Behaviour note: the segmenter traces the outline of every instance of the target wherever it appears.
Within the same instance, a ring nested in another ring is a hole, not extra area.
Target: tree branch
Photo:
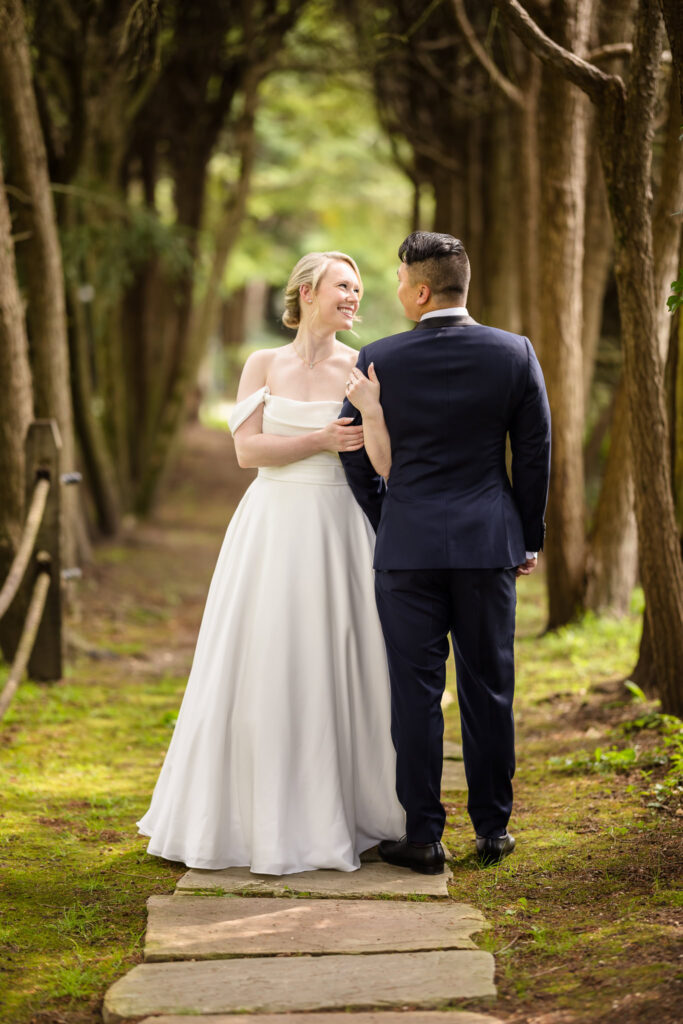
[[[471,102],[470,99],[465,97],[463,91],[459,88],[457,84],[452,84],[448,77],[441,72],[427,52],[415,52],[415,59],[418,63],[441,89],[455,99],[458,103]]]
[[[455,16],[465,40],[476,58],[490,77],[493,83],[503,92],[506,97],[518,107],[524,107],[525,100],[523,92],[508,79],[497,67],[480,42],[466,12],[463,0],[452,0]]]
[[[415,45],[416,49],[427,50],[438,50],[447,49],[456,46],[460,43],[460,35],[443,36],[435,40],[430,39],[420,40],[416,41]]]
[[[493,0],[514,31],[530,50],[546,64],[555,68],[568,79],[588,94],[591,99],[597,103],[601,100],[607,87],[621,81],[620,77],[606,74],[592,64],[556,43],[544,33],[517,0]]]
[[[631,42],[622,42],[603,45],[593,50],[588,53],[586,59],[591,62],[595,62],[632,55],[633,45]],[[672,52],[664,50],[661,55],[660,59],[662,64],[672,64]]]

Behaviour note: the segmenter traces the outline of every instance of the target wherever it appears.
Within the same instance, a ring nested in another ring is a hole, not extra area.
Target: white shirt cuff
[[[538,558],[537,557],[539,552],[535,551],[526,551],[526,560]]]

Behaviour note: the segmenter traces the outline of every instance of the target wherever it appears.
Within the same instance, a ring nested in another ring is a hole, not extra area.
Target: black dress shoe
[[[478,856],[481,863],[486,864],[496,863],[500,861],[505,857],[512,853],[515,847],[515,839],[506,831],[501,837],[486,837],[476,836],[476,847]]]
[[[406,867],[414,871],[425,874],[442,874],[444,869],[445,856],[443,848],[440,842],[425,844],[416,844],[408,841],[406,836],[397,841],[384,840],[379,843],[378,851],[381,857],[385,862],[402,867]]]

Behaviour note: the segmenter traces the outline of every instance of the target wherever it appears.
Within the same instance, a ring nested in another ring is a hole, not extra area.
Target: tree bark
[[[676,74],[679,93],[679,104],[683,109],[683,6],[679,0],[659,0],[660,7],[663,15],[672,56],[673,63]]]
[[[519,251],[520,295],[522,319],[521,329],[523,334],[531,339],[539,359],[543,360],[543,342],[540,312],[540,204],[541,182],[538,133],[539,95],[541,80],[541,66],[534,56],[529,53],[524,92],[524,102],[517,114],[520,139],[519,200],[520,236],[523,240]]]
[[[485,141],[485,173],[483,177],[486,233],[486,243],[483,249],[484,266],[478,271],[484,284],[484,304],[481,317],[485,323],[516,333],[521,330],[519,263],[519,239],[524,227],[519,221],[518,189],[516,171],[519,159],[515,119],[510,117],[510,110],[492,112]]]
[[[591,389],[602,326],[604,300],[610,274],[613,253],[612,232],[599,150],[595,133],[595,123],[591,116],[591,128],[589,134],[586,204],[586,225],[583,278],[583,380],[584,394],[587,400]]]
[[[28,301],[27,315],[30,339],[36,416],[57,419],[63,446],[63,468],[67,471],[76,469],[76,459],[71,398],[63,271],[45,150],[32,83],[30,59],[22,8],[19,0],[2,0],[0,11],[0,105],[5,133],[12,159],[12,181],[29,199],[19,206],[18,224],[27,234],[20,255],[27,285]],[[63,563],[68,567],[76,563],[76,536],[82,546],[84,541],[76,488],[66,488],[63,498]]]
[[[564,74],[587,92],[597,106],[602,159],[615,237],[615,266],[624,341],[624,370],[630,415],[630,433],[633,456],[636,512],[640,544],[640,563],[655,672],[664,712],[683,716],[683,687],[680,680],[683,661],[683,560],[674,506],[663,366],[658,342],[650,189],[657,75],[662,51],[663,27],[656,0],[639,0],[628,90],[618,76],[609,76],[546,38],[516,0],[497,0],[516,30],[542,60],[562,69]]]
[[[628,428],[628,408],[623,377],[618,384],[611,425],[609,450],[605,465],[589,546],[586,577],[586,606],[593,611],[624,614],[628,609],[638,573],[637,527],[635,518],[633,473]],[[584,384],[586,397],[591,388],[602,325],[605,292],[613,259],[613,237],[602,168],[596,117],[593,113],[588,180],[593,185],[588,189],[584,270]],[[600,13],[599,44],[603,46],[631,40],[634,10],[633,0],[623,0],[619,3],[604,4]],[[620,59],[616,66],[620,68],[624,62]]]
[[[24,516],[25,494],[25,441],[28,427],[33,418],[33,398],[23,306],[17,281],[10,214],[5,192],[3,167],[0,159],[0,476],[3,499],[0,503],[0,587],[4,581],[20,538]],[[0,623],[0,647],[8,659],[13,655],[19,636],[23,615],[14,613],[21,610],[10,607]]]
[[[93,397],[89,358],[89,343],[85,312],[76,287],[71,285],[69,293],[71,315],[70,348],[74,412],[89,489],[95,508],[99,530],[105,535],[114,536],[120,528],[121,513],[116,476],[102,426],[93,411]]]
[[[553,427],[553,440],[550,490],[547,513],[548,533],[545,547],[549,604],[549,629],[560,627],[574,618],[581,609],[584,589],[585,536],[585,510],[583,448],[584,410],[581,300],[584,246],[586,159],[586,99],[554,69],[545,69],[541,95],[542,117],[541,154],[542,177],[541,250],[541,289],[542,349]],[[566,47],[584,50],[590,27],[590,0],[582,0],[571,9],[563,2],[554,2],[551,20]]]
[[[655,305],[660,358],[666,363],[671,327],[671,317],[666,302],[671,283],[678,275],[681,240],[683,197],[683,145],[680,140],[682,115],[680,98],[674,74],[671,83],[666,131],[660,181],[654,211],[652,228],[653,238]]]
[[[472,275],[468,299],[468,308],[474,319],[482,319],[485,293],[484,268],[485,232],[483,194],[483,162],[482,145],[483,127],[480,118],[473,118],[466,125],[466,211],[465,243],[472,269]]]
[[[667,127],[660,185],[653,220],[654,279],[656,335],[662,365],[667,361],[671,324],[666,302],[671,279],[676,276],[681,250],[681,220],[677,213],[683,204],[683,153],[679,139],[681,107],[675,72],[671,84]],[[681,365],[680,334],[681,320],[679,319],[677,346],[673,354],[671,435],[674,508],[679,537],[683,538],[683,371]],[[653,629],[646,610],[638,659],[632,678],[647,693],[654,695],[657,691],[659,678],[653,642]]]
[[[241,226],[245,215],[255,156],[255,120],[258,103],[259,78],[253,73],[247,77],[244,89],[244,108],[237,134],[240,160],[240,169],[237,181],[228,191],[223,204],[222,214],[215,235],[215,246],[212,266],[203,299],[195,308],[192,321],[191,342],[193,362],[198,365],[202,358],[211,332],[217,324],[221,299],[221,286],[230,257],[239,237]]]
[[[669,452],[669,435],[664,393],[663,363],[658,335],[653,245],[649,203],[650,176],[656,80],[663,35],[659,12],[654,0],[640,0],[630,80],[623,120],[616,124],[611,116],[602,131],[611,129],[605,143],[606,174],[615,223],[616,272],[624,340],[624,371],[626,376],[636,488],[635,499],[641,551],[640,562],[652,643],[657,684],[664,710],[677,715],[683,714],[683,688],[680,682],[680,667],[683,663],[683,566],[674,509]]]
[[[611,427],[610,446],[596,511],[587,564],[586,606],[596,612],[609,611],[619,616],[629,610],[631,594],[638,574],[638,536],[634,510],[634,488],[628,423],[629,409],[625,383],[622,378],[618,387]]]
[[[452,167],[441,166],[433,162],[431,178],[434,190],[434,214],[432,231],[450,233],[462,238],[464,244],[467,204],[464,183],[466,179],[466,164],[461,151],[452,158],[460,164],[460,170],[456,173]]]
[[[674,412],[673,427],[674,449],[674,486],[676,517],[680,537],[683,539],[683,318],[679,311],[674,379]]]
[[[639,649],[638,661],[630,675],[631,680],[642,689],[645,693],[654,698],[658,694],[657,681],[657,674],[654,657],[653,636],[653,629],[650,622],[647,606],[643,616],[643,624]]]

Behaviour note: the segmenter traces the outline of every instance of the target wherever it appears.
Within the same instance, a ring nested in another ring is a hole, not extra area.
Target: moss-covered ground
[[[164,502],[150,523],[128,525],[122,540],[100,545],[79,586],[68,626],[69,654],[64,680],[50,685],[23,684],[0,728],[0,1020],[5,1024],[84,1024],[97,1021],[105,988],[141,959],[148,895],[172,892],[183,867],[149,857],[133,823],[146,809],[181,698],[208,584],[226,522],[249,478],[236,469],[229,439],[216,431],[192,427]],[[511,828],[519,842],[514,855],[497,868],[477,867],[462,794],[451,794],[445,839],[455,858],[452,896],[481,906],[492,926],[478,940],[496,955],[499,999],[491,1010],[504,1020],[540,1024],[649,1021],[665,1024],[681,1020],[681,891],[681,744],[679,726],[622,684],[636,657],[640,608],[621,621],[587,620],[558,634],[539,637],[544,621],[543,580],[537,576],[519,582],[516,804]],[[446,711],[447,736],[458,739],[457,706]]]

